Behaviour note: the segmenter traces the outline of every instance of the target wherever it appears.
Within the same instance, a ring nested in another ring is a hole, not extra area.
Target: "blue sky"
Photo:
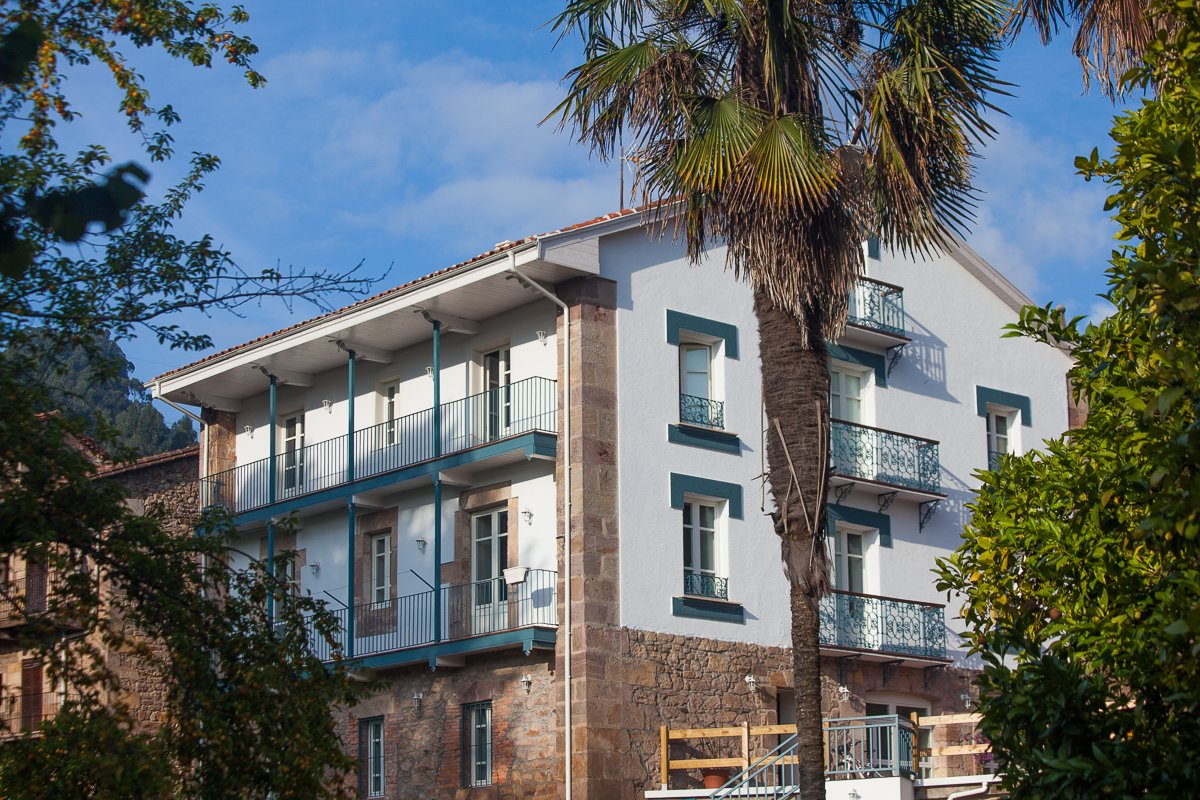
[[[269,83],[254,91],[230,68],[195,70],[151,53],[131,53],[157,103],[172,102],[184,120],[175,130],[178,154],[205,149],[222,157],[223,166],[189,210],[181,227],[187,233],[210,232],[248,270],[277,265],[342,270],[363,261],[366,274],[389,273],[379,290],[474,255],[505,239],[550,230],[618,208],[617,167],[597,163],[566,134],[537,124],[561,98],[560,79],[580,55],[571,41],[558,46],[546,23],[563,4],[542,0],[444,3],[370,0],[331,2],[248,3],[252,19],[244,29],[262,49],[257,64]],[[1074,176],[1073,157],[1106,146],[1113,105],[1097,92],[1083,96],[1080,71],[1064,36],[1045,49],[1030,36],[1004,55],[1001,76],[1019,85],[1000,103],[1010,114],[993,118],[999,134],[984,152],[977,181],[985,199],[968,242],[1038,302],[1062,302],[1074,313],[1103,313],[1098,300],[1114,228],[1103,211],[1104,189]],[[119,160],[140,157],[115,112],[116,96],[98,72],[77,74],[76,105],[85,115],[71,136],[107,144]],[[211,332],[217,349],[236,344],[316,313],[312,306],[265,303],[236,316],[188,317],[184,324]],[[203,355],[168,351],[145,338],[125,345],[140,378],[146,379]],[[155,166],[151,192],[165,188],[180,168]]]

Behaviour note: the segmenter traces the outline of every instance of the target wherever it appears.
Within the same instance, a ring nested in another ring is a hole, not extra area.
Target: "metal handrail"
[[[728,578],[703,574],[684,569],[684,584],[683,593],[687,595],[723,599],[728,599]]]
[[[720,401],[681,393],[679,399],[679,411],[681,423],[717,429],[724,429],[724,403]]]
[[[821,597],[819,608],[820,642],[825,646],[937,659],[946,659],[947,638],[943,605],[832,590]]]
[[[534,377],[441,404],[439,430],[435,431],[433,407],[364,428],[339,436],[214,473],[199,480],[202,507],[221,506],[238,513],[268,505],[274,501],[310,494],[354,480],[374,476],[432,459],[435,453],[434,436],[439,436],[443,456],[532,431],[557,432],[557,397],[556,380]],[[273,459],[276,486],[271,485]]]
[[[832,420],[830,449],[832,466],[837,473],[851,477],[895,485],[935,494],[941,493],[939,445],[937,441],[842,420]]]
[[[861,276],[857,287],[851,294],[848,322],[864,327],[899,336],[905,336],[903,297],[903,289],[897,286]]]
[[[711,800],[724,800],[737,797],[769,798],[773,800],[782,800],[795,794],[798,790],[796,749],[797,743],[797,734],[792,734],[778,743],[773,749],[742,772],[731,777],[726,783],[710,796]]]
[[[331,610],[338,623],[330,640],[318,635],[310,621],[306,621],[310,649],[325,662],[347,652],[346,632],[350,614],[354,614],[354,639],[352,652],[355,657],[372,655],[532,626],[557,626],[557,571],[530,568],[522,582],[509,585],[501,578],[444,586],[437,589]],[[435,636],[434,603],[440,603],[441,636]]]

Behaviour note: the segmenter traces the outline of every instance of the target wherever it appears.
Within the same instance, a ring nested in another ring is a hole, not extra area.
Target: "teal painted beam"
[[[667,343],[674,345],[680,344],[682,330],[724,340],[724,355],[728,358],[739,359],[738,331],[736,326],[668,309],[666,313]]]
[[[741,444],[740,439],[736,434],[693,426],[668,424],[668,442],[734,454],[741,454]]]
[[[670,499],[672,508],[683,509],[685,495],[690,494],[708,497],[722,498],[728,501],[728,513],[731,518],[743,520],[743,494],[741,485],[692,476],[670,473]]]
[[[269,502],[274,503],[277,499],[277,455],[276,451],[277,445],[276,441],[277,415],[277,378],[273,375],[269,375],[269,408],[268,431],[269,454],[268,469],[268,478],[269,482],[268,493]]]
[[[275,572],[275,524],[267,524],[267,560],[268,574],[273,580]],[[268,619],[274,621],[274,583],[272,579],[271,593],[267,596],[267,607]]]
[[[1028,397],[1014,393],[976,385],[977,411],[977,416],[986,416],[988,404],[1015,409],[1020,412],[1021,426],[1028,427],[1032,425],[1031,408],[1031,403]]]
[[[878,530],[880,546],[889,548],[893,547],[890,526],[890,519],[888,515],[854,507],[837,505],[827,505],[827,527],[828,535],[833,536],[835,531],[835,524],[840,521]]]
[[[736,603],[708,600],[692,597],[672,597],[672,616],[701,619],[705,620],[741,624],[745,623],[745,614],[743,605]]]
[[[352,349],[347,351],[348,357],[348,383],[347,390],[348,412],[347,437],[347,462],[346,475],[348,481],[354,481],[355,445],[355,399],[356,395],[355,380],[356,354]]]
[[[884,355],[870,352],[851,347],[828,343],[827,348],[828,355],[832,359],[846,362],[870,369],[874,372],[876,385],[883,387],[887,387],[887,360]]]
[[[354,669],[375,669],[421,663],[435,663],[438,657],[470,654],[474,652],[484,652],[520,646],[523,651],[530,652],[535,649],[554,649],[558,633],[555,628],[531,627],[499,632],[491,634],[356,658],[350,666]]]
[[[345,651],[348,658],[353,655],[355,636],[355,584],[356,580],[355,569],[356,521],[355,504],[351,498],[347,503],[347,616]]]

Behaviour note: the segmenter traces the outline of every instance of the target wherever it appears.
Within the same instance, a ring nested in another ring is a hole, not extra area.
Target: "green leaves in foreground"
[[[1084,328],[1048,307],[1026,309],[1014,331],[1072,351],[1077,363],[1069,374],[1077,393],[1091,405],[1086,424],[1036,453],[1006,459],[998,473],[987,473],[962,548],[940,566],[941,588],[961,592],[971,647],[985,660],[980,711],[1013,798],[1194,797],[1200,790],[1200,616],[1200,281],[1200,178],[1194,140],[1200,125],[1200,11],[1188,1],[1158,7],[1179,22],[1174,34],[1159,34],[1147,53],[1145,66],[1127,75],[1128,88],[1158,93],[1138,109],[1115,119],[1115,154],[1104,159],[1096,152],[1075,162],[1086,179],[1106,182],[1123,244],[1111,261],[1108,298],[1115,307],[1110,317]]]

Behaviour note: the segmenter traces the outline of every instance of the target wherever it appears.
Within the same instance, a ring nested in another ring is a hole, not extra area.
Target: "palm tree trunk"
[[[825,345],[815,314],[801,320],[776,308],[763,293],[755,292],[755,312],[758,319],[764,412],[766,416],[768,477],[775,504],[774,524],[781,541],[783,562],[790,584],[793,662],[796,704],[798,775],[801,786],[824,786],[824,757],[822,733],[818,603],[828,581],[828,557],[824,539],[829,455],[829,378]]]

